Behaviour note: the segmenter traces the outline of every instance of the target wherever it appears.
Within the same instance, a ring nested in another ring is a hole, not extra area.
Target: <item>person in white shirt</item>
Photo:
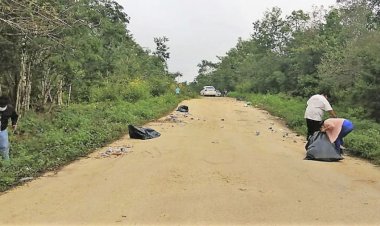
[[[322,125],[323,116],[325,111],[329,113],[331,117],[336,118],[336,114],[330,104],[328,100],[328,95],[326,94],[316,94],[309,98],[307,102],[307,106],[304,117],[306,119],[307,131],[307,139],[315,133],[313,132],[319,131]]]

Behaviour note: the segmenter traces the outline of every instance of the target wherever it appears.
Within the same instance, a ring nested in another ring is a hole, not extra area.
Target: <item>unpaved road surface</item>
[[[304,160],[304,137],[297,136],[288,129],[276,118],[261,110],[253,108],[233,99],[225,98],[203,98],[182,102],[190,108],[189,114],[175,112],[170,116],[145,125],[160,132],[162,137],[149,140],[136,140],[125,137],[96,151],[87,158],[80,159],[55,173],[48,173],[42,177],[14,189],[0,196],[0,225],[380,225],[380,168],[361,160],[346,156],[343,161],[330,163]],[[117,151],[108,156],[103,154],[111,147]],[[124,148],[122,155],[116,150]]]

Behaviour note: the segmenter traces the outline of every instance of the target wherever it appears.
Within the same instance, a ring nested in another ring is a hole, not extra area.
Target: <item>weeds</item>
[[[128,129],[128,124],[133,124],[138,125],[159,117],[173,110],[181,100],[181,99],[173,94],[167,94],[161,96],[142,100],[132,103],[119,100],[92,103],[84,105],[82,104],[75,104],[57,111],[50,115],[40,115],[33,113],[23,116],[19,123],[20,130],[15,134],[10,134],[11,150],[11,161],[8,162],[0,160],[0,191],[4,191],[10,187],[18,184],[21,178],[31,177],[35,177],[48,170],[54,170],[82,156],[85,156],[95,149],[103,146],[127,133]]]

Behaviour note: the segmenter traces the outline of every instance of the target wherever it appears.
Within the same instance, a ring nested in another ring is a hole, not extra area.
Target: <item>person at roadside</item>
[[[179,95],[180,93],[180,88],[178,87],[176,87],[175,91],[176,95]]]
[[[17,127],[18,115],[15,110],[13,106],[9,103],[9,98],[6,96],[0,96],[0,153],[3,159],[8,160],[9,160],[9,146],[10,148],[9,141],[7,127],[8,127],[9,119],[11,119],[13,130],[16,130]]]
[[[335,147],[339,152],[341,155],[344,142],[343,139],[346,136],[354,129],[354,125],[353,124],[350,120],[342,118],[329,118],[324,121],[321,127],[321,131],[326,133],[330,141],[330,142],[335,144]]]
[[[328,96],[325,92],[324,94],[318,94],[311,96],[307,102],[307,107],[305,111],[304,118],[306,119],[307,131],[307,139],[309,139],[314,133],[315,132],[320,130],[324,113],[326,110],[330,115],[331,117],[336,118],[336,114],[330,104],[328,100]]]

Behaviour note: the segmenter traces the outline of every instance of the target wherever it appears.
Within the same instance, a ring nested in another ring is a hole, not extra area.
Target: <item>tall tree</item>
[[[290,30],[288,25],[281,17],[282,12],[280,8],[274,7],[269,11],[265,12],[263,20],[259,20],[253,23],[254,31],[252,35],[253,39],[257,40],[260,45],[266,49],[280,53],[282,53],[284,48],[286,45],[290,37]]]
[[[165,36],[161,37],[153,38],[156,45],[156,51],[152,53],[159,58],[165,68],[167,69],[167,61],[170,57],[170,52],[168,52],[169,48],[167,44],[167,42],[170,40]]]

